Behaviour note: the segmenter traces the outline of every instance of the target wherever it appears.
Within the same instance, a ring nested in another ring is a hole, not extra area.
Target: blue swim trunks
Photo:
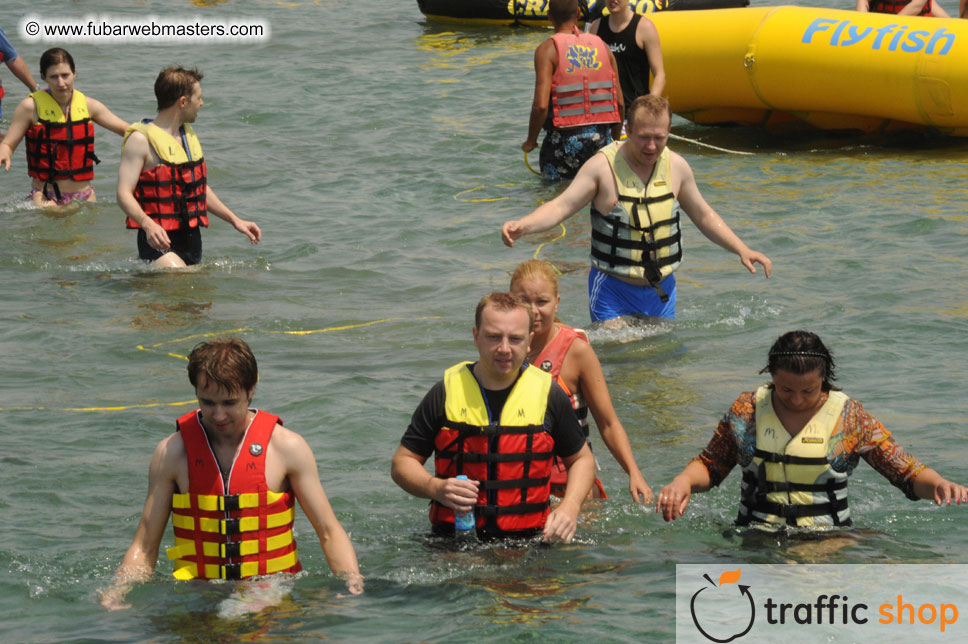
[[[555,129],[547,130],[539,152],[539,161],[543,181],[555,181],[574,178],[579,168],[601,148],[612,142],[611,125],[599,124],[563,129]]]
[[[677,292],[675,274],[671,274],[661,281],[661,287],[669,297],[668,301],[663,303],[653,287],[631,285],[592,266],[590,269],[588,283],[590,316],[593,323],[630,315],[675,318],[675,308]]]

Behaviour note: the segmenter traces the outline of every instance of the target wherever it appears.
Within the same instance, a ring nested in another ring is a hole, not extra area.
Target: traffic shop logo
[[[748,585],[737,584],[741,577],[741,568],[733,571],[725,571],[720,576],[718,585],[706,574],[701,575],[710,585],[704,585],[691,596],[690,611],[694,625],[705,638],[713,642],[726,643],[746,635],[752,629],[755,619],[755,603]],[[718,603],[727,602],[732,606],[730,610],[731,616],[727,624],[714,624],[715,620],[710,619],[710,599]]]

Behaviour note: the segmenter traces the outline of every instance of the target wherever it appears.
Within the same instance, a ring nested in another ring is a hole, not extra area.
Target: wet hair
[[[41,78],[45,78],[47,70],[52,66],[62,63],[67,63],[73,73],[76,73],[75,63],[71,55],[65,49],[57,47],[46,50],[41,56],[40,61],[40,72]]]
[[[801,376],[819,369],[822,380],[822,391],[840,390],[831,383],[836,380],[835,364],[832,354],[817,335],[807,331],[797,330],[785,333],[776,340],[769,351],[767,365],[759,372],[774,375],[777,371],[784,370]]]
[[[237,338],[219,338],[212,341],[197,344],[189,355],[188,372],[190,382],[196,389],[203,375],[207,383],[216,385],[226,392],[240,391],[248,395],[258,382],[258,371],[256,359],[247,343]]]
[[[541,260],[528,260],[518,265],[511,276],[510,285],[510,290],[513,291],[516,285],[525,280],[543,280],[549,283],[552,287],[555,296],[558,296],[558,281],[557,274],[553,266],[548,262]]]
[[[644,110],[651,116],[653,120],[659,120],[663,114],[668,115],[671,124],[671,107],[667,99],[663,97],[648,94],[637,97],[627,109],[626,117],[630,129],[634,124],[636,115],[640,110]]]
[[[154,89],[159,111],[163,110],[173,105],[183,96],[191,96],[196,82],[200,83],[203,77],[202,73],[195,68],[187,69],[172,66],[164,69],[160,72],[155,82]]]
[[[529,332],[532,327],[534,322],[534,315],[532,307],[520,297],[508,292],[493,292],[482,297],[477,306],[475,313],[475,328],[480,329],[483,310],[487,307],[502,312],[508,312],[512,311],[516,308],[521,308],[527,312],[529,320]]]
[[[547,11],[549,17],[554,24],[562,24],[577,17],[579,9],[578,0],[550,0]]]

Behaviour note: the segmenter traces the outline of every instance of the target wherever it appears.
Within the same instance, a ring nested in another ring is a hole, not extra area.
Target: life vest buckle
[[[220,558],[226,559],[237,558],[241,556],[241,542],[235,541],[237,542],[228,542],[220,544]]]
[[[219,497],[219,511],[235,511],[240,509],[239,494]]]
[[[228,564],[220,566],[221,578],[228,580],[238,580],[242,578],[241,573],[241,564],[235,563],[237,564]]]
[[[234,518],[232,519],[220,520],[220,534],[225,535],[231,535],[241,533],[240,518]]]

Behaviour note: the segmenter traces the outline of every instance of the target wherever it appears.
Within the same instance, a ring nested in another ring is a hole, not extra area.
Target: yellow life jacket
[[[203,157],[201,144],[192,127],[187,123],[183,125],[185,138],[188,145],[188,154],[182,143],[160,128],[152,122],[141,122],[131,124],[123,136],[122,147],[132,132],[136,131],[140,132],[146,137],[160,159],[165,163],[177,165],[200,161]]]
[[[501,532],[519,532],[543,528],[549,509],[551,465],[554,454],[554,439],[544,426],[548,399],[553,380],[550,374],[531,366],[525,367],[508,396],[499,418],[493,418],[480,386],[470,367],[471,363],[463,362],[448,369],[444,375],[446,421],[435,437],[435,469],[437,477],[450,478],[462,474],[480,482],[478,502],[475,511],[478,527]],[[429,516],[433,524],[453,523],[453,510],[433,501]]]
[[[680,217],[670,179],[671,157],[668,148],[664,149],[656,163],[647,186],[619,153],[621,142],[614,142],[600,150],[610,164],[616,183],[618,202],[609,213],[600,213],[592,203],[591,212],[592,231],[591,250],[591,263],[599,270],[620,277],[647,280],[665,303],[669,298],[660,287],[661,281],[680,266],[682,255],[681,244]]]
[[[791,437],[777,416],[772,405],[772,390],[764,385],[756,391],[756,445],[753,459],[743,470],[742,490],[737,525],[747,525],[751,522],[797,526],[843,526],[851,524],[847,498],[847,473],[834,471],[830,465],[831,438],[842,424],[842,413],[848,397],[840,391],[830,391],[824,404],[799,433]]]

